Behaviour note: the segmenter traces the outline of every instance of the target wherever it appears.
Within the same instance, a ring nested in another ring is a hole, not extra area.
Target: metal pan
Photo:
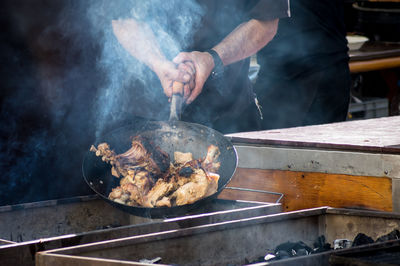
[[[211,200],[217,197],[231,179],[237,167],[237,154],[235,149],[231,142],[220,133],[210,128],[197,124],[173,120],[168,122],[150,121],[138,118],[131,124],[118,129],[103,137],[96,145],[102,142],[107,142],[116,153],[123,153],[131,147],[131,139],[133,136],[140,135],[150,138],[155,144],[165,151],[173,158],[174,151],[191,152],[194,158],[201,158],[206,155],[208,146],[212,144],[218,146],[221,153],[219,157],[221,164],[219,171],[220,177],[218,184],[218,189],[216,193],[208,197],[201,199],[194,203],[181,206],[148,208],[144,207],[135,207],[117,203],[108,199],[111,189],[119,185],[120,179],[111,175],[111,166],[103,161],[92,152],[87,152],[83,162],[83,174],[86,181],[91,188],[104,199],[115,206],[134,215],[153,218],[174,217],[183,215],[203,204],[207,204]]]

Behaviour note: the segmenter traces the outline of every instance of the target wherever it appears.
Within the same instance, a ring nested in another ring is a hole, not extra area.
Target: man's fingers
[[[192,69],[193,74],[197,73],[196,72],[196,69],[194,63],[191,61],[185,61],[184,64]]]
[[[188,64],[187,66],[186,62],[182,63],[181,62],[178,66],[178,69],[184,71],[188,73],[192,76],[195,74],[194,68],[193,70]]]
[[[186,102],[188,104],[192,103],[200,94],[202,91],[202,87],[203,89],[204,82],[197,83],[196,81],[196,87],[194,88]]]
[[[186,101],[190,95],[191,91],[189,85],[187,84],[185,85],[184,86],[184,101]]]
[[[184,52],[182,52],[178,54],[173,60],[174,63],[177,64],[183,63],[185,61],[189,61],[191,60],[191,56],[190,53]]]
[[[200,92],[193,90],[186,102],[187,104],[191,104],[197,97],[200,93]]]
[[[191,92],[195,87],[195,79],[191,79],[189,83],[189,88]]]
[[[164,86],[164,84],[162,84],[163,86],[164,93],[168,98],[172,97],[172,82],[170,82]]]
[[[180,69],[175,69],[170,71],[168,77],[175,81],[177,81],[182,83],[186,83],[190,81],[191,77],[191,75],[187,72]]]

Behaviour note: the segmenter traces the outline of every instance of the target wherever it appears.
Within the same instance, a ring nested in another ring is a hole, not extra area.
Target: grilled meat
[[[217,146],[213,145],[210,145],[208,148],[207,154],[205,158],[202,163],[201,162],[203,168],[210,172],[217,172],[220,166],[220,162],[217,161],[218,158],[220,154],[220,152]]]
[[[216,192],[218,187],[218,183],[219,175],[214,174],[212,175],[207,174],[204,170],[200,169],[196,169],[194,173],[190,177],[190,181],[180,187],[175,191],[171,197],[173,199],[175,199],[176,205],[180,206],[181,205],[189,204],[193,203],[199,199],[209,196]]]
[[[129,175],[127,171],[142,168],[155,175],[159,175],[164,172],[169,168],[170,160],[169,155],[149,140],[144,137],[138,136],[133,138],[131,148],[122,154],[116,155],[114,151],[110,150],[108,143],[100,143],[97,148],[93,144],[89,150],[96,153],[96,156],[101,156],[103,161],[110,163],[112,166],[112,174],[117,177]]]
[[[117,177],[123,176],[120,182],[120,186],[113,189],[109,195],[110,199],[116,202],[132,206],[155,207],[168,207],[194,203],[195,201],[213,194],[217,191],[219,175],[217,173],[220,166],[218,159],[220,153],[218,147],[214,145],[210,145],[204,159],[194,159],[191,153],[174,152],[174,162],[170,162],[169,155],[156,146],[149,140],[143,137],[138,136],[133,138],[132,143],[132,147],[126,152],[121,154],[117,154],[111,149],[107,143],[100,143],[98,147],[92,146],[90,150],[95,152],[96,156],[102,157],[102,160],[112,165],[112,174]]]
[[[162,179],[158,179],[156,183],[151,190],[147,193],[145,203],[144,201],[144,206],[147,207],[154,207],[159,200],[166,196],[173,190],[174,186],[175,185],[171,182],[166,182]]]
[[[174,159],[175,163],[180,164],[185,164],[185,163],[193,160],[193,158],[192,153],[184,153],[177,151],[175,151],[174,154]]]

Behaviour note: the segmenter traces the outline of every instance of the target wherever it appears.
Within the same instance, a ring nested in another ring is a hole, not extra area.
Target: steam
[[[145,66],[129,55],[117,41],[112,32],[111,21],[116,19],[135,18],[150,25],[158,38],[164,52],[170,60],[192,41],[191,33],[199,24],[203,11],[195,1],[171,1],[95,0],[79,1],[69,0],[19,1],[5,0],[3,16],[0,21],[5,28],[2,32],[1,55],[4,65],[1,75],[0,121],[2,125],[0,132],[0,154],[2,175],[0,179],[0,205],[91,193],[84,183],[81,171],[82,160],[88,148],[102,135],[117,125],[121,125],[136,116],[158,119],[169,116],[165,109],[169,105],[157,77]]]
[[[96,65],[104,75],[103,84],[98,90],[98,96],[93,110],[97,115],[96,120],[96,139],[103,133],[105,125],[120,120],[129,112],[133,115],[144,116],[155,119],[163,119],[162,109],[154,108],[143,112],[144,101],[148,101],[154,107],[166,105],[167,99],[163,94],[162,89],[157,77],[143,64],[127,53],[118,42],[112,31],[111,23],[112,19],[121,19],[132,18],[149,25],[157,38],[158,43],[168,59],[172,59],[191,42],[193,30],[198,26],[203,12],[201,7],[194,1],[164,1],[160,0],[148,1],[113,1],[111,5],[105,1],[101,4],[97,1],[91,1],[86,13],[92,37],[97,39],[101,46],[101,51]],[[153,113],[148,112],[153,109]],[[132,93],[135,89],[139,90]],[[139,98],[134,99],[135,95]]]

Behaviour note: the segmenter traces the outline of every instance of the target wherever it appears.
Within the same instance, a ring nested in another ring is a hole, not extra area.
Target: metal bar
[[[276,202],[274,203],[280,203],[280,202],[284,195],[283,193],[267,191],[265,190],[259,190],[246,188],[232,187],[225,187],[225,189],[237,190],[242,191],[253,192],[269,194],[278,195],[280,196]]]
[[[0,245],[14,244],[18,242],[16,242],[7,240],[1,239],[0,240]]]

